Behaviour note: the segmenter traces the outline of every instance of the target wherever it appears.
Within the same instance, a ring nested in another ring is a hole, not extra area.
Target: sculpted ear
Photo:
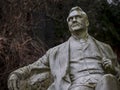
[[[86,23],[87,28],[89,26],[89,22],[87,18]]]

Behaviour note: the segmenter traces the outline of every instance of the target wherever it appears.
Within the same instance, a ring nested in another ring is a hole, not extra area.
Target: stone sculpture
[[[49,71],[53,77],[53,83],[49,86],[48,90],[120,90],[119,81],[120,78],[119,65],[117,62],[117,60],[116,56],[112,50],[110,46],[97,40],[88,34],[88,29],[89,23],[87,15],[80,7],[76,6],[71,9],[67,19],[69,29],[71,33],[71,37],[65,42],[64,43],[50,49],[46,52],[46,54],[37,61],[32,64],[29,65],[18,69],[12,72],[9,77],[8,82],[8,88],[11,90],[18,90],[20,89],[19,84],[19,80],[23,80],[29,77],[30,76],[34,77],[34,75],[38,75],[35,80],[34,78],[31,83],[33,83],[39,79],[39,81],[41,81],[45,79],[49,76]]]

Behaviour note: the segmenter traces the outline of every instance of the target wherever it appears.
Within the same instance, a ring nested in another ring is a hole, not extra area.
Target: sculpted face
[[[86,15],[83,11],[78,10],[74,10],[71,12],[70,13],[67,20],[68,22],[69,30],[72,32],[80,30],[86,30],[87,26],[88,28],[89,23]]]

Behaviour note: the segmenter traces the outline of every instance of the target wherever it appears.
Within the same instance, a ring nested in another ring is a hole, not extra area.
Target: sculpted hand
[[[103,56],[102,63],[104,68],[108,73],[112,73],[110,72],[114,70],[114,67],[111,60],[104,57]]]
[[[18,79],[17,75],[13,74],[9,77],[8,84],[8,86],[9,90],[19,90],[19,77]]]

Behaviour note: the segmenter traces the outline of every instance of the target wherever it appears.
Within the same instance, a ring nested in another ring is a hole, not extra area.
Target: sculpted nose
[[[76,20],[75,16],[74,18],[73,16],[73,22],[77,21]]]

